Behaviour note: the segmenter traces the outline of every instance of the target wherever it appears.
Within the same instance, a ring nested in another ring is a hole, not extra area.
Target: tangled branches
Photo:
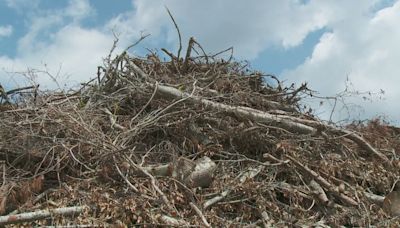
[[[158,225],[237,226],[255,225],[274,226],[295,224],[299,226],[330,225],[366,226],[372,224],[383,226],[392,222],[381,208],[384,197],[400,173],[396,152],[400,147],[397,129],[375,121],[366,126],[350,126],[345,129],[325,124],[316,118],[298,111],[299,96],[308,90],[306,85],[296,88],[273,87],[264,83],[265,75],[251,71],[242,63],[219,59],[217,55],[206,55],[204,51],[193,58],[192,53],[203,48],[191,37],[184,59],[164,50],[171,60],[163,62],[157,53],[150,53],[144,58],[132,57],[125,51],[98,69],[98,80],[92,80],[79,90],[70,94],[54,93],[48,94],[38,93],[12,104],[0,112],[0,154],[3,172],[2,197],[0,211],[4,214],[23,212],[28,210],[80,206],[90,208],[76,215],[76,222],[95,225],[114,224]],[[51,219],[37,220],[37,225],[65,224],[67,220],[62,216]],[[45,198],[35,199],[35,195],[46,191]]]

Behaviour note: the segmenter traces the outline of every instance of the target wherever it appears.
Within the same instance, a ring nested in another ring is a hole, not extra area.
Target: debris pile
[[[379,227],[400,224],[390,216],[397,214],[383,206],[385,196],[391,191],[399,176],[400,129],[388,125],[379,120],[373,120],[368,123],[341,127],[327,124],[312,115],[299,111],[301,96],[308,92],[306,84],[298,88],[283,87],[275,77],[277,87],[264,82],[266,75],[250,70],[245,64],[204,54],[191,55],[196,42],[190,39],[185,59],[163,50],[170,58],[164,61],[155,53],[149,53],[145,58],[129,56],[126,51],[113,58],[107,58],[103,67],[98,67],[98,77],[85,84],[78,90],[69,93],[41,92],[34,87],[34,92],[21,95],[16,99],[9,99],[0,106],[0,151],[2,178],[0,205],[0,224],[13,224],[17,226],[50,225],[111,226],[122,227],[135,225],[144,226],[258,227],[363,226],[375,225]],[[3,97],[12,96],[3,91]]]

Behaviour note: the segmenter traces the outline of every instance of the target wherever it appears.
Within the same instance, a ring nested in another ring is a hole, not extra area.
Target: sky
[[[132,44],[144,34],[151,35],[132,50],[132,54],[141,55],[146,54],[146,48],[157,50],[163,47],[176,52],[178,45],[178,37],[165,8],[169,8],[180,28],[185,45],[192,35],[210,54],[233,46],[236,60],[248,60],[254,70],[276,75],[286,85],[294,84],[298,86],[304,82],[321,97],[333,97],[341,94],[339,101],[334,107],[334,101],[315,98],[303,100],[311,106],[316,114],[327,121],[330,117],[333,106],[335,111],[332,117],[335,121],[358,119],[362,120],[381,116],[397,126],[400,122],[400,89],[399,61],[400,57],[400,0],[358,0],[354,1],[342,0],[250,0],[246,1],[218,0],[121,0],[117,1],[99,0],[0,0],[0,84],[8,88],[22,86],[34,78],[43,88],[67,88],[94,77],[99,66],[111,48],[116,33],[120,40],[117,52]]]

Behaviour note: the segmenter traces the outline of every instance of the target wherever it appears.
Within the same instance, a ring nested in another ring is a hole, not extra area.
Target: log
[[[149,81],[149,86],[157,88],[157,92],[170,97],[177,98],[181,98],[191,102],[204,105],[213,109],[240,116],[262,123],[266,123],[271,124],[292,132],[303,134],[314,134],[318,132],[318,129],[322,127],[338,133],[343,133],[348,138],[364,149],[373,154],[374,154],[387,163],[389,160],[386,156],[373,147],[361,137],[353,132],[336,128],[336,127],[324,124],[318,121],[300,119],[296,117],[281,115],[275,115],[251,108],[240,106],[232,106],[216,102],[184,92],[172,87],[163,85],[159,85],[157,81],[151,78],[137,66],[133,62],[129,62],[130,66],[138,73],[140,77]]]
[[[275,123],[274,125],[279,126],[289,131],[293,131],[298,133],[307,134],[311,134],[316,132],[316,129],[303,124],[294,122],[281,117],[277,115],[274,115],[254,109],[240,106],[233,106],[227,105],[220,103],[211,101],[201,97],[195,96],[172,87],[158,84],[157,81],[151,78],[137,66],[132,62],[128,63],[135,71],[140,77],[150,82],[151,83],[147,83],[152,87],[157,86],[157,92],[169,97],[178,98],[184,98],[195,103],[202,104],[211,108],[242,116],[257,121],[265,123]]]
[[[212,183],[213,179],[213,175],[216,168],[216,163],[213,161],[208,157],[205,156],[195,161],[197,162],[194,168],[194,169],[187,178],[185,178],[184,182],[188,185],[193,188],[200,187],[207,187]]]
[[[84,206],[77,206],[75,207],[69,207],[53,209],[43,210],[31,212],[16,214],[14,215],[0,216],[0,225],[14,224],[33,221],[42,219],[59,215],[66,216],[76,215],[81,213],[86,208],[88,207]]]

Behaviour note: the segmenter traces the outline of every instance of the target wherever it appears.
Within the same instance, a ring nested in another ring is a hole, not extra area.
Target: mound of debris
[[[329,124],[299,110],[301,96],[308,91],[306,86],[285,88],[277,81],[277,86],[271,86],[264,82],[265,75],[249,70],[245,64],[204,54],[191,55],[197,42],[191,39],[184,59],[163,49],[170,59],[162,61],[156,53],[149,53],[146,58],[128,56],[126,51],[114,58],[108,57],[103,67],[98,67],[98,77],[87,83],[78,90],[67,93],[38,91],[37,87],[2,92],[3,102],[0,108],[0,151],[2,178],[0,205],[0,225],[13,224],[19,227],[69,225],[78,227],[131,226],[269,227],[285,227],[376,226],[381,227],[400,224],[395,218],[400,212],[396,189],[391,192],[400,174],[400,163],[397,156],[400,149],[400,130],[376,119],[366,124],[354,124],[344,128]],[[16,98],[9,97],[24,92]]]

